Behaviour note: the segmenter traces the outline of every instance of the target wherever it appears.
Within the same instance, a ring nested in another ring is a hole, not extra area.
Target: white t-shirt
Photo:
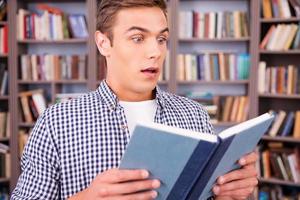
[[[133,130],[137,123],[138,122],[154,122],[155,114],[157,109],[157,105],[155,100],[145,100],[147,101],[133,102],[119,101],[120,104],[124,109],[130,135],[132,135]]]

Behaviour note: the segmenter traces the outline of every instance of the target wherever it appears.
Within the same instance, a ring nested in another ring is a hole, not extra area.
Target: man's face
[[[125,90],[130,93],[139,94],[151,93],[155,87],[162,69],[163,62],[167,51],[167,42],[169,34],[167,20],[162,10],[158,8],[148,8],[137,8],[123,9],[117,14],[115,23],[112,30],[113,34],[113,45],[109,49],[109,55],[107,58],[108,69],[107,76],[107,81],[119,89]]]

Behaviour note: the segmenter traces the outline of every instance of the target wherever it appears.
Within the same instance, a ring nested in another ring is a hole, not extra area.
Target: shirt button
[[[127,125],[121,125],[121,129],[125,130],[129,127]]]

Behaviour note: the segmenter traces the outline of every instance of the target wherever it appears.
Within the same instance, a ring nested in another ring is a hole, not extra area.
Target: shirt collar
[[[116,109],[119,103],[118,97],[116,95],[110,88],[106,82],[107,81],[103,80],[98,88],[98,90],[100,94],[102,100],[110,109],[112,111]],[[163,108],[165,105],[165,101],[163,97],[163,91],[158,87],[160,86],[156,86],[155,90],[156,92],[156,98],[155,98],[157,105],[161,106]]]

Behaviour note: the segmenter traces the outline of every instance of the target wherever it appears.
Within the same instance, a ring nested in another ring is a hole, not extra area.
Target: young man
[[[119,163],[129,141],[132,130],[137,120],[151,121],[212,134],[212,128],[207,114],[199,104],[187,99],[161,91],[157,86],[158,77],[161,71],[167,48],[166,44],[169,36],[166,14],[166,6],[163,0],[102,0],[98,12],[97,32],[95,33],[96,43],[101,54],[106,57],[107,65],[107,73],[106,80],[102,82],[97,90],[77,99],[56,105],[46,110],[36,124],[22,157],[22,172],[17,185],[12,195],[12,199],[78,199],[133,200],[155,199],[159,194],[154,190],[160,187],[159,176],[154,180],[148,180],[149,172],[143,169],[135,170],[118,170]],[[255,166],[256,156],[253,152],[240,160],[241,169],[231,172],[219,178],[213,190],[217,199],[245,199],[253,190],[257,183]]]

